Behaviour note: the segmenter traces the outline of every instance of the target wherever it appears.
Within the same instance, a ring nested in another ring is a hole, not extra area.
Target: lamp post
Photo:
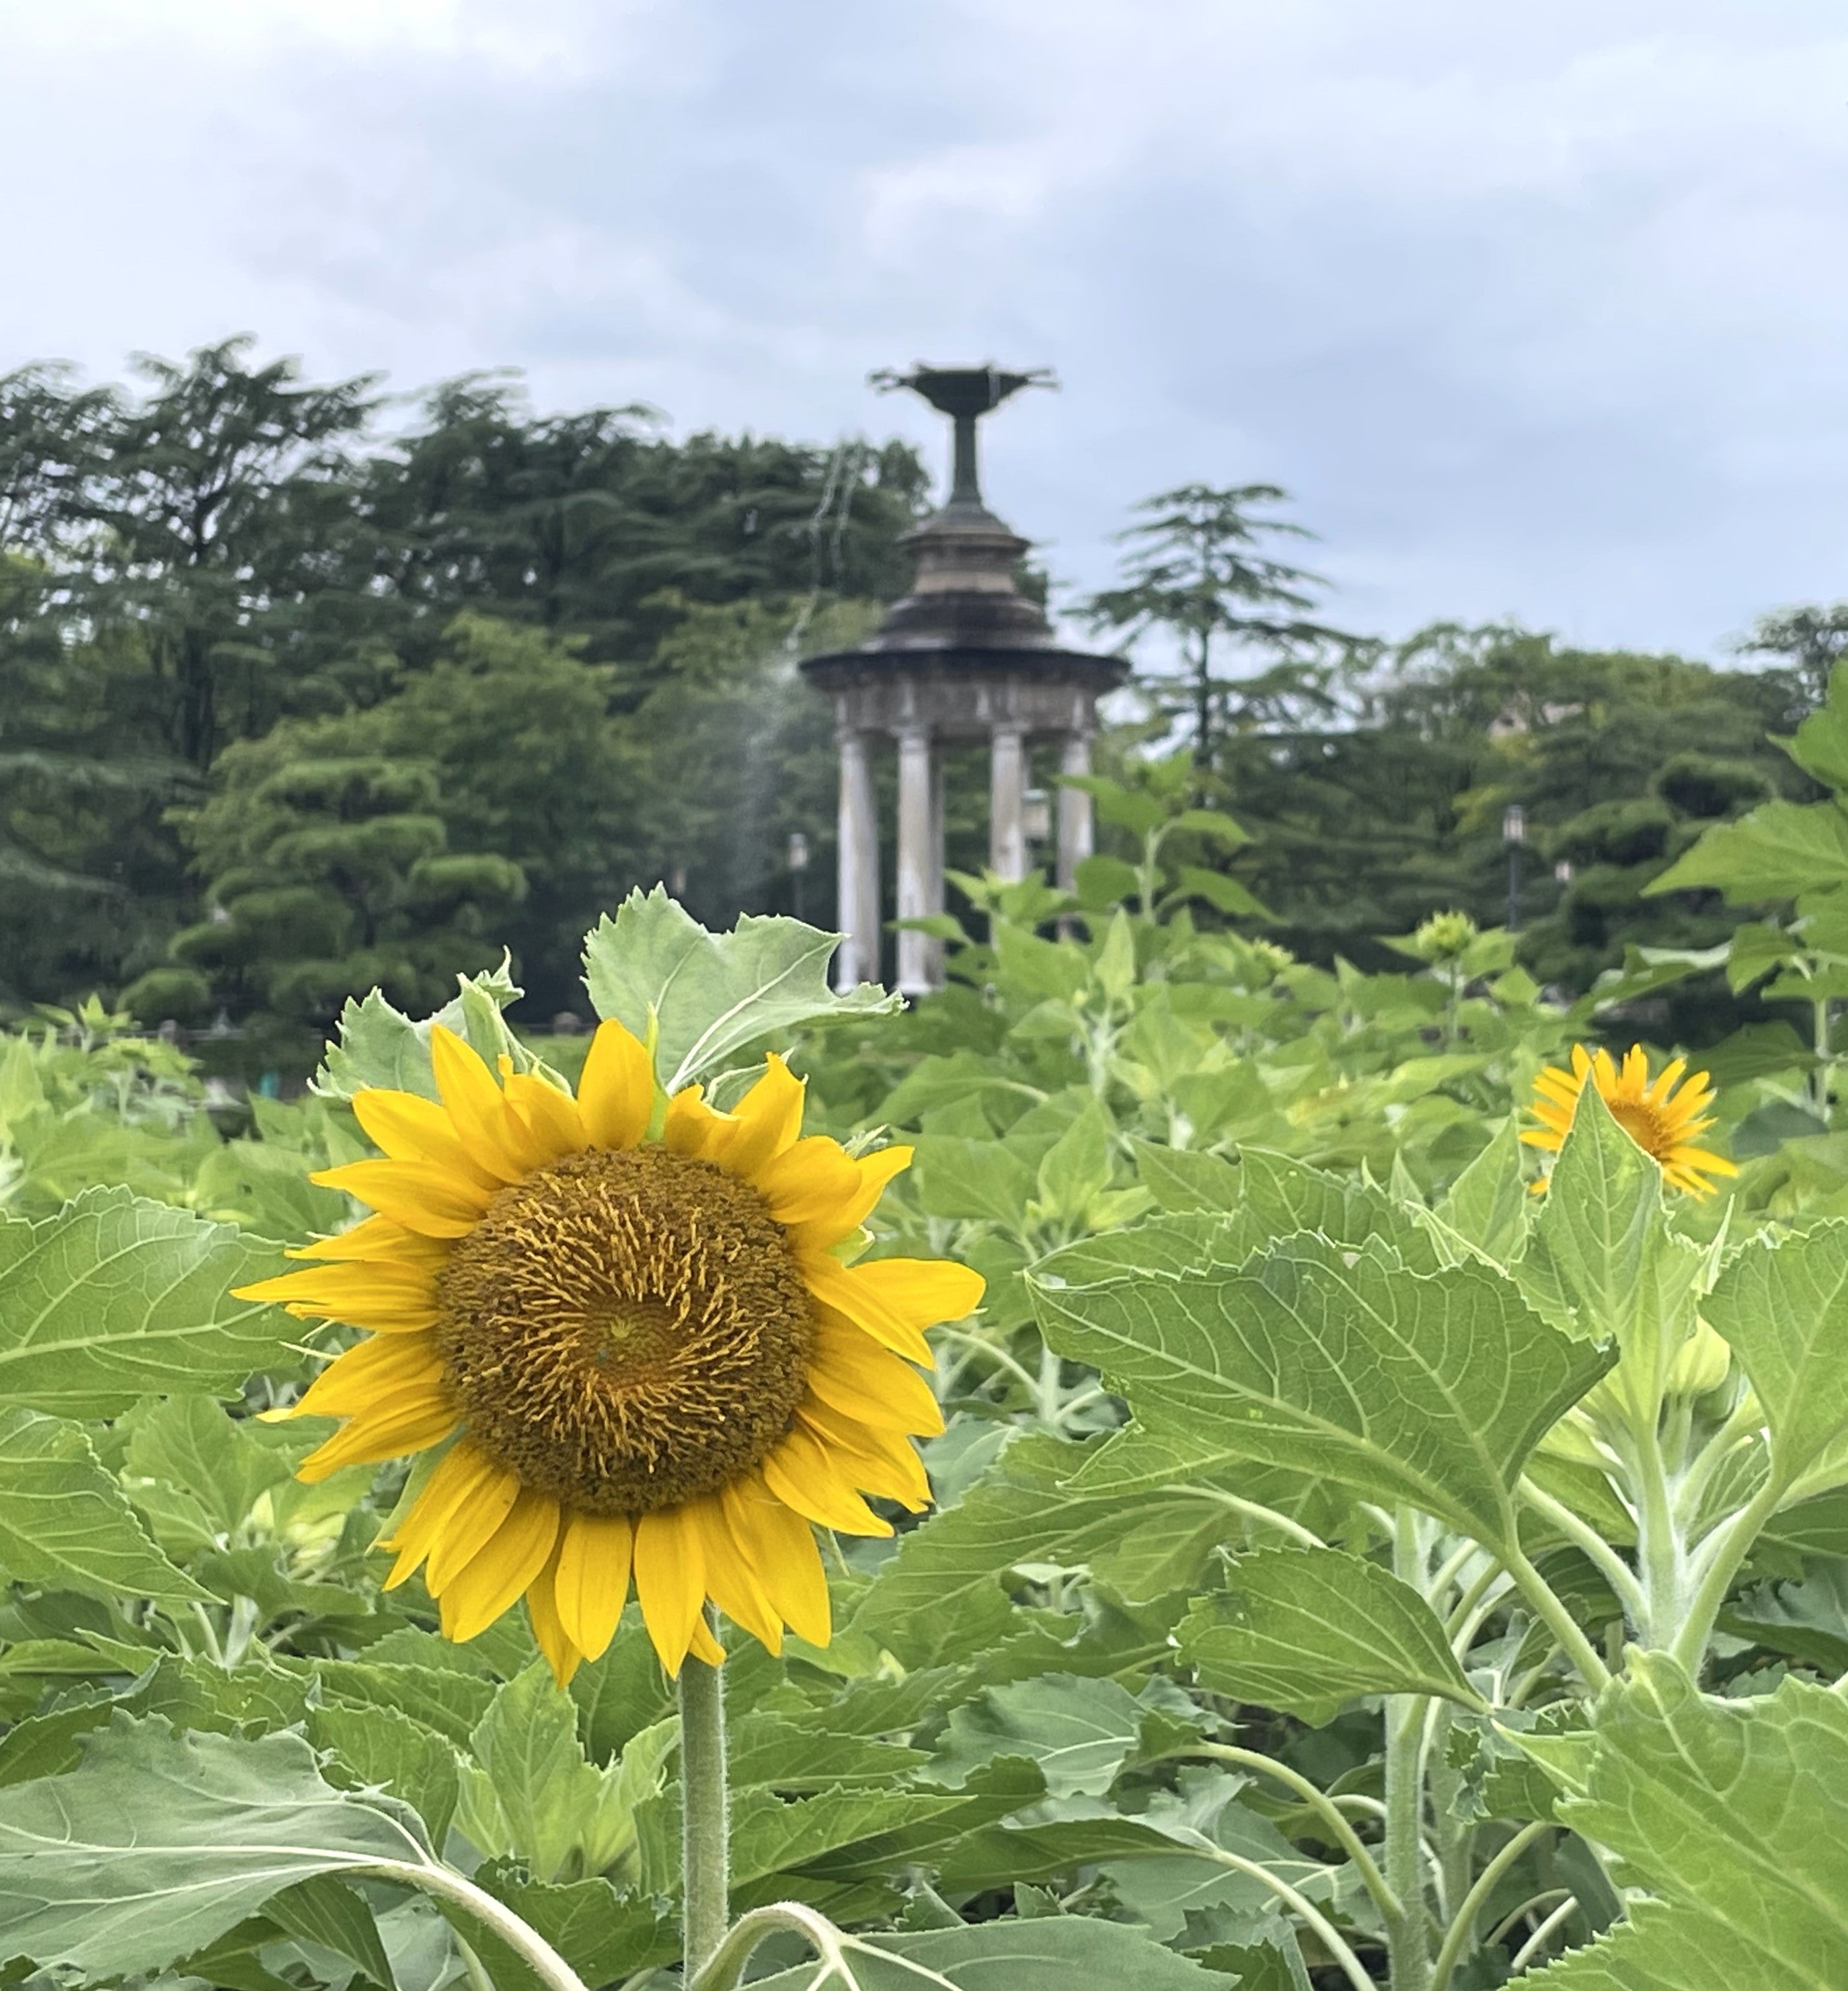
[[[790,832],[787,849],[787,863],[791,878],[792,907],[795,917],[799,921],[804,917],[804,887],[810,853],[808,841],[805,833],[798,831]]]
[[[1520,920],[1520,859],[1526,838],[1524,810],[1516,803],[1505,808],[1502,825],[1502,837],[1508,856],[1508,910],[1507,927],[1509,932],[1519,932]]]

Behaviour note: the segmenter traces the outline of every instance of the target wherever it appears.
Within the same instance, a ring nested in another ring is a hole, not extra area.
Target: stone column
[[[1057,826],[1057,883],[1062,890],[1074,890],[1077,867],[1094,850],[1092,798],[1084,790],[1060,785],[1058,798]],[[1087,775],[1091,771],[1091,740],[1088,731],[1075,731],[1065,736],[1061,748],[1060,772],[1064,777]]]
[[[1023,880],[1028,869],[1024,815],[1026,757],[1025,735],[1019,726],[997,723],[991,737],[991,778],[990,867],[1009,883]]]
[[[839,777],[838,829],[838,920],[843,937],[833,964],[836,989],[844,993],[861,982],[880,980],[881,910],[878,827],[873,736],[863,730],[843,727],[839,733]]]
[[[910,723],[898,730],[897,917],[901,920],[924,917],[941,910],[942,863],[936,758],[928,725]],[[900,992],[913,997],[936,986],[932,973],[935,950],[930,936],[901,929],[897,938],[897,981]]]

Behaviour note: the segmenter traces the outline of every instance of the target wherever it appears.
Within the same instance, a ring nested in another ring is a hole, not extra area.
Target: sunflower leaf
[[[516,1070],[533,1070],[537,1062],[505,1025],[502,1013],[524,992],[511,978],[509,955],[496,968],[459,978],[458,994],[432,1016],[416,1021],[396,1009],[376,988],[359,1001],[349,998],[339,1019],[337,1040],[330,1043],[310,1089],[325,1097],[345,1101],[362,1089],[377,1088],[406,1091],[434,1101],[438,1097],[431,1052],[431,1030],[439,1024],[468,1041],[492,1070],[503,1053],[512,1060]]]
[[[1417,1275],[1377,1240],[1350,1251],[1310,1235],[1288,1237],[1241,1264],[1176,1265],[1156,1225],[1150,1264],[1135,1263],[1136,1230],[1117,1234],[1108,1257],[1085,1245],[1053,1254],[1029,1279],[1042,1328],[1057,1352],[1094,1366],[1129,1402],[1141,1428],[1189,1455],[1200,1472],[1243,1459],[1326,1479],[1390,1506],[1406,1502],[1489,1543],[1513,1539],[1512,1486],[1537,1438],[1611,1365],[1615,1353],[1576,1342],[1533,1313],[1512,1281],[1477,1264]]]
[[[208,1734],[176,1735],[164,1719],[135,1723],[118,1714],[109,1730],[84,1738],[83,1761],[73,1771],[0,1790],[0,1952],[95,1978],[151,1972],[213,1942],[294,1883],[322,1874],[428,1860],[409,1817],[387,1799],[336,1792],[322,1779],[311,1747],[299,1734],[274,1734],[252,1741]]]
[[[1219,1991],[1227,1981],[1132,1929],[1089,1917],[1058,1915],[988,1922],[954,1929],[844,1938],[854,1980],[863,1991],[919,1991],[922,1985],[948,1986],[958,1991],[1069,1991],[1074,1983],[1111,1986],[1114,1991]],[[816,1981],[815,1965],[807,1964],[755,1982],[754,1991],[808,1991]]]
[[[1848,1480],[1848,1371],[1840,1355],[1848,1330],[1848,1223],[1832,1220],[1782,1240],[1756,1237],[1731,1262],[1703,1303],[1703,1315],[1737,1354],[1756,1391],[1769,1426],[1772,1473],[1784,1487],[1814,1495]]]
[[[170,1605],[209,1602],[212,1596],[168,1560],[149,1537],[114,1478],[99,1463],[87,1432],[75,1424],[17,1407],[0,1412],[0,1572],[12,1578],[99,1598],[146,1597]]]
[[[1676,1663],[1662,1653],[1632,1653],[1628,1675],[1599,1706],[1585,1795],[1560,1801],[1561,1819],[1618,1855],[1658,1897],[1632,1907],[1625,1925],[1536,1978],[1536,1984],[1572,1991],[1725,1991],[1748,1982],[1757,1991],[1810,1991],[1848,1982],[1848,1846],[1839,1829],[1841,1790],[1848,1784],[1848,1703],[1823,1688],[1787,1678],[1771,1695],[1731,1702],[1702,1697]]]
[[[720,1073],[747,1047],[764,1038],[835,1020],[895,1010],[901,999],[870,983],[837,996],[826,985],[827,965],[840,937],[783,916],[742,916],[730,933],[713,934],[657,886],[649,894],[633,890],[613,918],[606,914],[585,941],[586,985],[600,1017],[618,1019],[644,1040],[656,1029],[656,1073],[669,1093]]]
[[[142,1396],[179,1390],[230,1391],[277,1356],[277,1317],[267,1307],[230,1298],[228,1291],[279,1270],[277,1248],[177,1208],[136,1198],[123,1189],[88,1189],[56,1214],[36,1222],[0,1219],[0,1401],[72,1417],[105,1417],[122,1413]]]
[[[1363,1695],[1394,1693],[1437,1696],[1474,1709],[1483,1705],[1465,1677],[1438,1618],[1418,1592],[1376,1564],[1339,1551],[1278,1548],[1241,1557],[1232,1564],[1225,1591],[1197,1599],[1177,1630],[1181,1649],[1213,1691],[1291,1713],[1319,1726]]]

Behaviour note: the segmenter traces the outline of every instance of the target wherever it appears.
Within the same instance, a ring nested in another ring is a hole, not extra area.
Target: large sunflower
[[[431,1032],[438,1103],[406,1091],[362,1090],[352,1101],[356,1118],[384,1155],[318,1174],[376,1211],[351,1230],[291,1254],[322,1262],[240,1293],[368,1331],[322,1373],[288,1412],[346,1420],[298,1469],[305,1479],[446,1445],[384,1547],[397,1551],[388,1588],[421,1568],[451,1639],[472,1639],[524,1595],[536,1639],[560,1681],[610,1644],[632,1580],[648,1633],[665,1668],[722,1656],[703,1613],[711,1603],[775,1652],[786,1626],[816,1644],[830,1635],[828,1591],[812,1524],[863,1535],[890,1533],[863,1495],[921,1508],[929,1489],[910,1437],[941,1431],[922,1329],[970,1312],[983,1291],[979,1276],[951,1262],[892,1258],[849,1267],[837,1256],[912,1153],[900,1145],[856,1158],[830,1138],[800,1136],[805,1088],[778,1057],[730,1113],[713,1110],[696,1085],[659,1104],[647,1051],[617,1022],[595,1033],[575,1096],[502,1060],[499,1078],[451,1031]]]
[[[1633,1045],[1618,1067],[1602,1047],[1591,1053],[1576,1043],[1572,1048],[1571,1071],[1546,1067],[1535,1077],[1533,1111],[1543,1126],[1520,1134],[1523,1142],[1556,1154],[1562,1149],[1587,1081],[1593,1084],[1614,1117],[1639,1148],[1656,1161],[1669,1186],[1698,1197],[1714,1193],[1710,1176],[1736,1176],[1738,1169],[1729,1159],[1694,1144],[1697,1137],[1713,1126],[1711,1084],[1706,1073],[1697,1073],[1676,1089],[1687,1067],[1685,1059],[1674,1059],[1650,1082],[1646,1053],[1640,1045]],[[1533,1184],[1536,1193],[1545,1189],[1547,1177]]]

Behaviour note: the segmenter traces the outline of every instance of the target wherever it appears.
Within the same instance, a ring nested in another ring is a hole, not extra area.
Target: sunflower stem
[[[723,1685],[720,1670],[690,1655],[682,1663],[678,1682],[682,1756],[683,1918],[685,1973],[689,1982],[721,1946],[729,1925],[728,1802]],[[708,1629],[716,1629],[710,1606],[706,1611]]]

